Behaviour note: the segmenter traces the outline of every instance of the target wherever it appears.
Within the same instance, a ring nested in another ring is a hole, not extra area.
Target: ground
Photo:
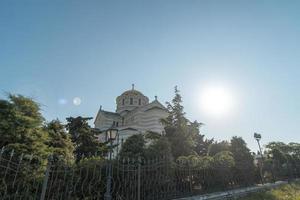
[[[262,192],[250,195],[248,197],[244,197],[238,200],[300,200],[300,181],[286,185],[282,186],[276,189],[271,190],[266,192]]]

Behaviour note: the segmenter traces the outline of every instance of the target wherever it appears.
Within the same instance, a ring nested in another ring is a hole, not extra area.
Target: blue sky
[[[5,98],[5,92],[18,93],[32,97],[42,104],[43,113],[47,120],[58,118],[62,120],[66,117],[81,115],[95,117],[100,105],[107,110],[115,110],[115,98],[135,82],[136,88],[152,99],[156,94],[161,102],[169,101],[173,95],[173,88],[176,84],[181,91],[187,116],[192,120],[197,120],[205,123],[202,132],[209,138],[213,137],[219,140],[228,139],[234,135],[242,136],[253,150],[257,147],[252,137],[255,130],[263,135],[263,144],[271,141],[300,142],[300,95],[299,90],[300,78],[300,1],[212,1],[197,0],[179,1],[59,1],[20,1],[2,0],[0,4],[0,97]],[[230,115],[220,118],[213,117],[199,109],[199,95],[206,86],[218,84],[231,89],[235,99],[235,107]],[[73,97],[80,97],[82,102],[80,106],[72,105]],[[59,104],[59,99],[67,99],[66,105]]]

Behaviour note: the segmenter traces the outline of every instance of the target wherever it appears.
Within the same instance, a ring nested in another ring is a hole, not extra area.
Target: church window
[[[141,105],[141,99],[139,99],[139,105]]]
[[[125,103],[125,99],[122,99],[122,105],[126,104]]]
[[[133,105],[133,98],[130,98],[130,105]]]

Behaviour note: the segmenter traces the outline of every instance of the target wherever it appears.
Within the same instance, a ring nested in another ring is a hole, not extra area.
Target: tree
[[[161,134],[160,134],[156,132],[151,131],[147,131],[145,135],[145,138],[147,142],[155,141],[156,140],[160,138],[161,138]]]
[[[172,98],[172,103],[168,102],[166,102],[168,111],[169,111],[169,115],[166,120],[167,124],[167,125],[177,127],[175,128],[180,128],[184,126],[188,123],[188,121],[185,117],[184,106],[183,108],[182,102],[182,98],[176,85],[174,91],[175,95],[173,99]]]
[[[72,141],[75,145],[75,149],[74,153],[76,157],[77,162],[78,161],[83,157],[88,157],[97,155],[101,156],[105,154],[107,151],[106,145],[98,140],[96,136],[96,132],[92,130],[87,121],[93,118],[87,117],[85,118],[80,116],[75,118],[71,117],[67,118],[67,123],[66,127],[68,131],[71,136]]]
[[[74,146],[71,140],[70,136],[66,131],[64,126],[58,119],[52,121],[47,124],[46,125],[44,129],[48,132],[49,136],[49,140],[47,143],[48,146],[52,148],[53,156],[54,160],[60,160],[64,162],[65,163],[71,163],[74,159],[73,150],[74,152]]]
[[[45,160],[51,152],[51,150],[46,144],[48,138],[48,134],[43,129],[44,118],[40,112],[40,105],[34,101],[30,98],[20,95],[16,95],[8,94],[8,100],[0,100],[0,142],[0,147],[5,147],[10,149],[14,149],[16,152],[28,154],[34,154],[35,156]]]
[[[193,140],[195,145],[194,147],[194,151],[200,156],[204,156],[208,155],[208,150],[210,145],[213,143],[214,139],[204,139],[205,135],[200,134],[200,128],[205,124],[201,123],[198,123],[197,121],[193,121],[195,122],[191,123],[189,127],[190,127],[192,133],[191,133],[193,136]]]
[[[287,144],[289,145],[291,160],[292,158],[293,170],[294,176],[299,177],[300,175],[300,144],[298,143],[293,143],[295,142]]]
[[[141,134],[136,134],[138,135],[133,135],[126,139],[126,140],[122,146],[120,153],[120,157],[123,158],[132,158],[145,157],[145,148],[146,142],[143,135]]]
[[[209,156],[213,156],[220,152],[225,151],[229,151],[230,149],[230,144],[226,141],[224,141],[218,142],[217,141],[209,145],[208,150],[208,154]]]
[[[254,183],[255,179],[254,180],[255,174],[255,169],[253,156],[251,154],[250,150],[244,140],[240,137],[233,137],[231,140],[230,148],[230,152],[231,152],[235,162],[235,167],[234,165],[233,171],[236,183],[240,185],[249,185]]]
[[[166,102],[169,114],[167,118],[162,121],[165,125],[166,136],[171,144],[171,148],[173,156],[177,158],[181,156],[196,155],[206,155],[208,151],[208,147],[213,141],[213,139],[211,140],[204,139],[204,135],[200,134],[200,129],[204,124],[196,121],[192,122],[188,120],[185,116],[184,107],[182,104],[182,98],[176,85],[174,93],[175,95],[171,102]]]
[[[232,153],[228,151],[221,151],[214,155],[213,158],[214,162],[213,163],[213,169],[214,169],[216,173],[214,173],[215,179],[215,184],[214,182],[215,187],[217,187],[226,188],[230,183],[232,179],[232,168],[234,167],[235,163]]]
[[[182,98],[176,85],[175,90],[175,95],[172,101],[172,103],[167,102],[167,108],[169,112],[169,116],[164,120],[163,121],[166,126],[165,127],[166,136],[170,142],[171,146],[172,153],[175,158],[177,158],[180,156],[185,156],[193,154],[195,154],[194,150],[195,144],[193,138],[195,133],[191,131],[194,130],[195,126],[191,127],[190,124],[189,120],[185,117],[185,112],[183,111],[184,107],[182,105]]]
[[[153,140],[146,149],[145,151],[145,155],[146,159],[161,158],[166,158],[169,160],[173,159],[172,158],[171,145],[168,140],[165,136],[161,136],[158,138]]]
[[[286,178],[290,178],[294,175],[299,173],[299,144],[294,143],[286,144],[282,142],[270,142],[270,143],[266,145],[267,150],[266,153],[267,154],[269,158],[271,158],[273,163],[273,167],[272,171],[273,171],[275,177],[281,179]]]

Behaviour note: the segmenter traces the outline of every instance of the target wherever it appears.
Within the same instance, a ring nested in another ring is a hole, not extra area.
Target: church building
[[[143,134],[147,132],[155,132],[160,134],[164,134],[164,127],[162,123],[161,124],[161,119],[168,117],[168,112],[166,108],[158,101],[157,97],[151,102],[149,102],[149,98],[141,93],[140,91],[135,90],[134,85],[132,85],[132,89],[127,91],[126,91],[116,98],[116,112],[105,111],[100,106],[100,108],[94,122],[95,128],[103,132],[112,127],[118,129],[118,132],[120,141],[125,141],[129,137],[135,134]],[[105,136],[100,134],[100,140],[103,140]]]

